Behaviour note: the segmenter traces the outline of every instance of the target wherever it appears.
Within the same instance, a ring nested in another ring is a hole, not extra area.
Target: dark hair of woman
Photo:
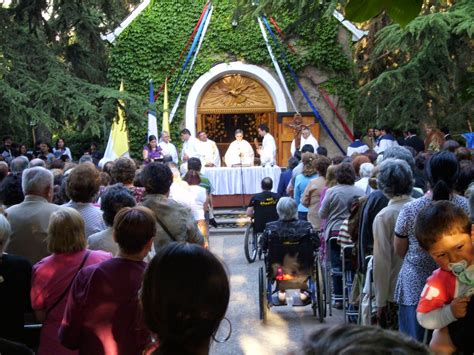
[[[426,164],[426,173],[432,192],[432,198],[434,201],[443,200],[449,200],[452,193],[459,174],[459,164],[454,153],[447,151],[440,151],[432,156]]]
[[[143,206],[137,206],[133,207],[125,207],[119,210],[116,214],[113,223],[113,231],[114,239],[117,243],[121,251],[131,255],[141,252],[149,241],[156,235],[156,220],[153,211]]]
[[[335,355],[343,354],[348,355],[364,354],[369,355],[391,354],[404,355],[426,355],[430,354],[427,348],[421,343],[399,332],[385,330],[379,327],[369,326],[362,326],[351,324],[343,324],[320,329],[311,333],[303,346],[301,354],[312,355],[316,354]]]
[[[67,180],[66,191],[69,198],[75,202],[79,202],[88,203],[92,202],[99,190],[100,184],[100,176],[98,171],[93,164],[89,163],[81,164],[74,168],[69,175]]]
[[[193,170],[188,170],[183,179],[185,181],[190,185],[198,185],[201,183],[201,179],[198,172]]]
[[[148,143],[147,145],[150,150],[152,149],[151,144],[150,144],[153,140],[157,142],[157,139],[155,135],[150,135],[148,139]]]
[[[465,193],[470,184],[474,181],[474,162],[467,160],[461,160],[458,167],[460,167],[458,177],[454,186],[454,189],[459,195],[464,196]]]
[[[227,310],[230,295],[229,280],[223,265],[210,251],[195,244],[179,243],[170,243],[159,251],[150,263],[145,274],[141,294],[141,300],[144,312],[145,323],[150,331],[156,334],[160,345],[154,354],[178,355],[197,354],[208,354],[211,338],[216,331]]]
[[[116,215],[122,208],[127,207],[134,207],[136,204],[135,200],[133,196],[129,190],[120,183],[108,187],[107,189],[101,197],[101,209],[103,212],[103,220],[107,226],[112,226]]]
[[[56,149],[60,149],[59,145],[59,141],[63,141],[63,147],[61,148],[65,148],[66,147],[66,143],[64,139],[65,138],[59,138],[56,140],[55,147]]]
[[[336,165],[335,170],[336,180],[338,184],[354,185],[356,178],[354,169],[350,163],[342,163],[338,165]]]
[[[326,177],[328,167],[331,165],[331,160],[328,158],[324,156],[317,156],[315,160],[313,161],[313,165],[319,175],[323,177]]]
[[[10,174],[5,177],[0,184],[0,202],[6,206],[9,207],[20,203],[24,201],[24,196],[22,188],[22,177],[18,174]]]
[[[316,158],[315,154],[310,152],[306,152],[302,154],[303,169],[301,173],[305,176],[309,177],[314,175],[317,173],[315,168],[313,164],[313,162]]]

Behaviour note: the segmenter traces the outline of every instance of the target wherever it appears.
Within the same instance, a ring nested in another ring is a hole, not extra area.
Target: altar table
[[[281,168],[277,166],[269,167],[253,166],[255,167],[230,167],[208,168],[203,169],[203,174],[210,179],[213,189],[212,195],[252,195],[261,192],[261,180],[265,177],[270,177],[273,181],[273,192],[277,191],[279,181],[281,172]]]

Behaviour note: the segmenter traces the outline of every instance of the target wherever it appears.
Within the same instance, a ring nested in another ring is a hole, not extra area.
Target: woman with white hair
[[[296,239],[310,236],[313,241],[314,248],[319,248],[320,242],[318,234],[314,231],[310,222],[298,219],[298,207],[296,201],[289,197],[281,197],[276,207],[279,218],[277,221],[267,223],[265,230],[259,242],[264,253],[268,248],[269,237],[288,238]],[[275,303],[282,304],[286,304],[286,294],[284,289],[280,289],[278,293],[278,298],[274,300]],[[310,302],[308,294],[304,289],[302,289],[300,295],[301,300],[303,303]]]
[[[365,195],[369,195],[372,191],[372,189],[369,184],[369,180],[372,175],[374,169],[374,165],[371,163],[363,163],[360,167],[359,173],[360,179],[356,181],[354,185],[365,191]]]
[[[388,205],[379,212],[376,216],[373,223],[374,247],[373,253],[374,257],[373,266],[374,287],[377,310],[377,316],[379,323],[382,327],[392,328],[398,325],[397,309],[394,299],[394,294],[399,272],[403,262],[403,260],[394,252],[395,225],[401,209],[406,203],[413,200],[411,194],[414,182],[412,171],[409,165],[406,161],[399,159],[387,159],[380,164],[377,179],[377,183],[378,187],[389,199]]]
[[[31,272],[31,264],[25,257],[5,253],[11,233],[11,228],[10,224],[4,215],[0,214],[0,293],[1,297],[0,308],[0,312],[2,320],[0,323],[0,338],[6,339],[19,342],[23,342],[24,313],[30,309],[29,294],[30,290]],[[3,349],[0,349],[1,354]]]

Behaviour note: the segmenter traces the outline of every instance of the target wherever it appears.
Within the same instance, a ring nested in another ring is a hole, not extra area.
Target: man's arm
[[[252,217],[253,217],[254,213],[254,208],[252,207],[248,207],[246,211],[247,216]]]

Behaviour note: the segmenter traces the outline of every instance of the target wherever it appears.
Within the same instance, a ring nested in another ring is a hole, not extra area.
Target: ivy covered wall
[[[170,72],[188,40],[205,4],[205,0],[157,0],[152,2],[130,26],[120,35],[111,51],[109,78],[110,85],[117,87],[123,78],[126,90],[147,97],[149,85],[149,78],[153,79],[156,92]],[[269,68],[273,67],[256,20],[252,18],[240,19],[236,26],[232,26],[234,7],[232,0],[220,0],[215,3],[211,21],[193,70],[182,91],[183,95],[180,107],[171,125],[171,133],[175,144],[179,142],[178,135],[182,121],[187,93],[196,79],[215,65],[223,62],[240,61]],[[287,49],[287,55],[295,71],[299,73],[305,68],[314,67],[328,74],[328,80],[321,84],[327,91],[338,96],[347,112],[351,113],[354,107],[356,92],[351,60],[344,53],[342,46],[338,41],[339,22],[332,18],[327,18],[319,21],[312,20],[298,25],[289,38],[296,48],[296,55]],[[147,120],[145,111],[142,121],[129,123],[129,133],[132,155],[138,156],[145,141]],[[280,27],[284,28],[296,20],[289,12],[273,15]],[[181,67],[182,61],[169,81],[169,88],[173,87]],[[295,87],[281,61],[280,62],[291,90]],[[170,91],[170,106],[174,102],[180,90]],[[162,101],[160,96],[155,108],[160,112]],[[157,124],[161,124],[160,113]],[[308,109],[300,107],[302,111]]]

